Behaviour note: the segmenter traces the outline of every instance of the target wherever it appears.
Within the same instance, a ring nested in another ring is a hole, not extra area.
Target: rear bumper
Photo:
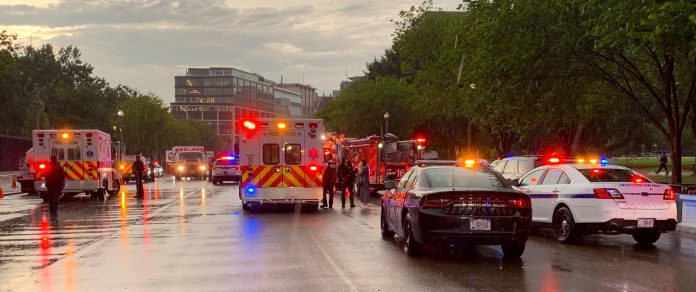
[[[637,228],[637,220],[625,220],[620,218],[616,218],[602,223],[588,224],[590,234],[591,233],[608,233],[631,234],[637,231],[651,230],[661,232],[667,232],[676,230],[677,221],[675,219],[659,220],[655,220],[653,228]]]
[[[417,241],[424,243],[443,244],[460,243],[480,244],[489,245],[495,245],[511,241],[525,242],[530,234],[531,224],[531,210],[524,210],[515,212],[513,216],[474,216],[448,215],[444,214],[438,209],[419,208],[413,219],[414,235]],[[477,219],[489,219],[491,224],[491,230],[471,230],[470,225],[470,221]]]
[[[213,174],[213,180],[224,181],[231,181],[240,182],[241,180],[241,174],[237,175],[233,174]]]

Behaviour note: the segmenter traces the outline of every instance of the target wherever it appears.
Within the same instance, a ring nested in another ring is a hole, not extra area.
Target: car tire
[[[522,242],[514,241],[514,240],[509,242],[501,244],[501,248],[504,254],[505,259],[506,258],[519,258],[524,252],[526,246],[526,242]]]
[[[661,233],[657,231],[650,230],[646,230],[644,231],[637,231],[632,234],[633,238],[641,245],[651,245],[658,241],[661,235]]]
[[[405,253],[410,257],[418,257],[422,250],[422,243],[417,242],[413,234],[412,224],[411,223],[410,216],[406,215],[408,216],[404,223],[404,244],[403,248]]]
[[[384,208],[382,208],[381,215],[381,235],[383,239],[391,239],[394,237],[395,233],[390,230],[389,229],[385,214]]]
[[[566,207],[562,207],[557,210],[554,214],[553,221],[553,229],[556,240],[562,243],[571,243],[579,241],[581,235],[577,225],[575,224],[573,216],[570,210]]]
[[[249,206],[246,202],[241,202],[243,203],[242,206],[243,210],[246,211],[250,211],[250,207]]]

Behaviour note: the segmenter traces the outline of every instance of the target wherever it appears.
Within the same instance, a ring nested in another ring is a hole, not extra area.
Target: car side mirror
[[[511,181],[510,179],[510,184],[515,187],[519,187],[520,186],[520,182],[519,179],[512,179]]]
[[[396,183],[393,181],[388,181],[384,183],[385,189],[387,190],[394,189],[396,187]]]

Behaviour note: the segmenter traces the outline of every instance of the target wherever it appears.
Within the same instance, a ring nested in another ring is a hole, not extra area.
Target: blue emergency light
[[[255,187],[253,186],[248,186],[246,189],[247,194],[252,195],[254,195],[256,191]]]
[[[605,166],[608,165],[609,161],[609,160],[605,158],[601,158],[603,159],[600,159],[600,164],[601,166]]]

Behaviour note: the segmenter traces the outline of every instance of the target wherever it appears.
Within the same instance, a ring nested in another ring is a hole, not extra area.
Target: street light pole
[[[389,112],[385,112],[383,118],[384,116],[385,122],[385,136],[389,133],[388,128],[388,120],[390,117],[390,116]]]
[[[121,118],[119,119],[120,125],[120,130],[121,152],[121,156],[122,158],[124,154],[125,156],[126,149],[126,145],[125,145],[123,129],[124,125],[125,114],[123,110],[119,110],[117,113],[117,115]]]

